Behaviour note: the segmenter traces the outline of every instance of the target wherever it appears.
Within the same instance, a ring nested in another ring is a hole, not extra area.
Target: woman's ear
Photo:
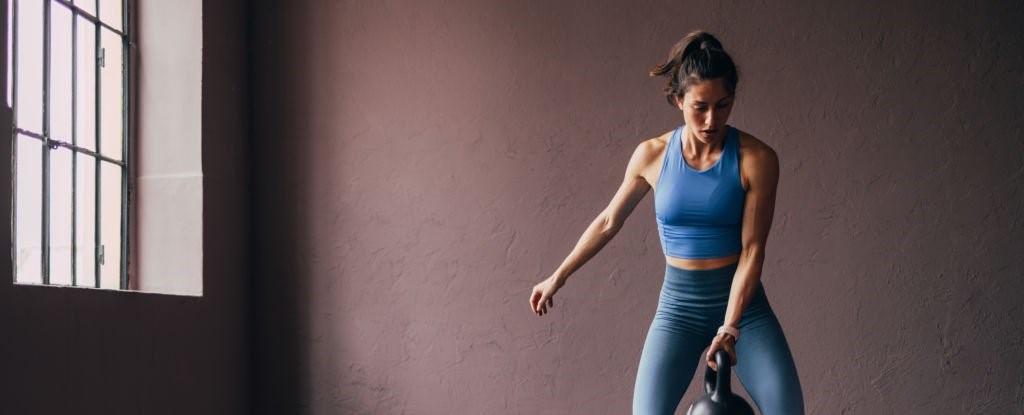
[[[682,111],[683,109],[683,97],[679,95],[673,95],[673,99],[676,104],[677,108]]]

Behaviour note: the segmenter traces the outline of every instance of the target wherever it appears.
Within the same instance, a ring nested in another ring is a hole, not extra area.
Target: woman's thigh
[[[693,332],[680,327],[670,319],[660,318],[656,316],[648,332],[639,363],[633,398],[633,415],[673,415],[694,374],[703,350],[710,342],[710,338],[705,334]]]
[[[737,362],[735,370],[740,381],[763,415],[803,415],[804,411],[802,391],[793,358],[779,323],[769,308],[765,307],[763,314],[756,319],[756,323],[741,328],[741,340],[736,344]]]

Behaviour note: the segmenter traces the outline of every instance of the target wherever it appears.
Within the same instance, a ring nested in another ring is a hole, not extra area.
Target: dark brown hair
[[[651,77],[658,76],[666,76],[668,80],[664,93],[669,104],[674,107],[678,106],[673,97],[682,97],[690,86],[698,82],[711,79],[722,78],[725,87],[731,95],[735,93],[739,78],[737,68],[732,59],[724,50],[719,40],[706,31],[698,30],[689,33],[675,44],[670,51],[667,61],[659,65],[649,73]]]

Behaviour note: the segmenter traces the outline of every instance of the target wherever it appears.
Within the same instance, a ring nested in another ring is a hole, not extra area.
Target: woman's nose
[[[718,113],[713,111],[708,111],[708,114],[705,120],[705,126],[709,127],[713,127],[717,125],[716,121],[718,117]]]

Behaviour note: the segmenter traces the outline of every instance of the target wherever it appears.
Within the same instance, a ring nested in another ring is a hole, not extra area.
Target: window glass
[[[72,173],[72,162],[71,151],[65,148],[59,147],[50,151],[50,182],[49,197],[50,219],[49,226],[50,284],[72,285]]]
[[[96,236],[95,232],[96,214],[96,158],[78,153],[76,169],[76,190],[75,195],[76,207],[75,211],[76,225],[75,246],[76,270],[76,285],[94,287],[96,282],[95,258],[96,254]]]
[[[20,128],[42,134],[42,123],[43,61],[43,51],[45,46],[43,36],[43,4],[41,0],[19,0],[17,4],[17,69],[17,89],[16,106],[17,116],[16,125]]]
[[[17,138],[16,151],[16,177],[15,210],[14,214],[16,218],[16,281],[26,283],[42,283],[41,263],[42,259],[42,167],[42,147],[41,142],[33,138],[19,134]]]
[[[50,11],[51,15],[50,82],[50,109],[49,113],[50,121],[50,138],[70,143],[72,139],[72,40],[72,16],[70,10],[59,3],[53,2]]]
[[[101,288],[118,288],[120,283],[121,222],[121,197],[122,167],[108,162],[101,162],[101,177],[100,181],[101,199],[100,208],[101,216],[100,221],[101,251]]]
[[[118,30],[121,30],[122,26],[122,4],[121,0],[100,0],[100,5],[99,16],[100,20]]]
[[[100,106],[100,126],[101,130],[100,143],[100,153],[119,161],[122,155],[123,99],[123,79],[122,40],[120,36],[105,28],[101,30],[102,54],[100,73],[100,89],[101,93]]]
[[[82,17],[78,17],[76,32],[77,55],[76,60],[76,82],[75,101],[77,116],[75,121],[76,127],[76,142],[78,146],[95,151],[96,117],[95,105],[96,95],[96,25]]]

